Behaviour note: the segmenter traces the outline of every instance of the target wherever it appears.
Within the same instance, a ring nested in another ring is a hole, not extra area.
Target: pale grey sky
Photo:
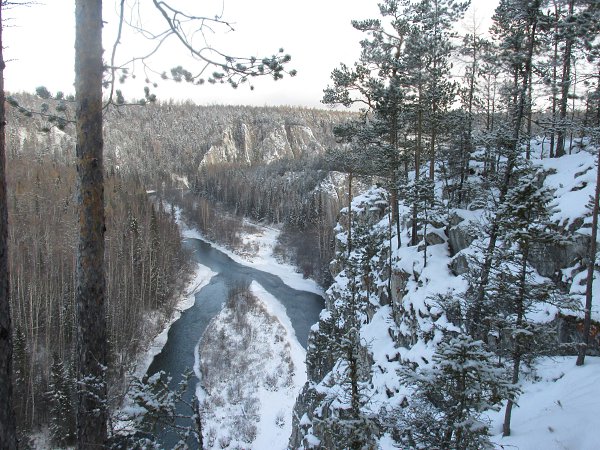
[[[289,67],[297,70],[299,75],[274,82],[266,78],[255,82],[256,89],[251,92],[246,85],[234,90],[228,86],[194,86],[163,81],[154,76],[159,85],[155,92],[162,101],[171,98],[179,100],[190,99],[199,104],[301,105],[319,107],[323,89],[328,85],[331,71],[342,62],[351,64],[359,57],[362,34],[351,27],[351,19],[378,18],[377,0],[305,0],[301,1],[281,0],[225,0],[224,18],[235,24],[235,32],[210,36],[213,45],[239,55],[270,55],[281,47],[293,57]],[[6,60],[5,85],[8,91],[34,91],[37,86],[44,85],[52,91],[73,92],[74,0],[39,0],[42,4],[17,8],[6,13],[11,19],[3,34]],[[173,46],[166,48],[153,63],[153,67],[160,71],[169,69],[177,65],[191,66],[184,53]],[[116,0],[104,0],[105,40],[105,58],[109,57],[116,26]],[[129,54],[140,54],[147,43],[131,35],[125,37],[118,53],[124,58]],[[128,5],[141,4],[143,25],[154,30],[155,18],[150,0],[127,0]],[[218,15],[223,4],[222,0],[203,0],[194,12],[209,16]],[[138,66],[136,72],[139,82],[129,82],[123,87],[126,97],[141,97],[144,74]],[[498,0],[473,0],[478,16],[488,19]],[[183,0],[172,0],[173,4],[191,4]]]

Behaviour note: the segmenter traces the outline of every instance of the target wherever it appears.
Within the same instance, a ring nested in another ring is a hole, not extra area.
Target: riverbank
[[[241,233],[242,246],[236,250],[232,250],[216,242],[210,240],[199,231],[185,222],[181,216],[181,210],[176,207],[176,218],[184,237],[189,238],[201,239],[220,251],[226,254],[236,262],[277,276],[287,285],[295,289],[314,293],[323,296],[325,291],[313,280],[304,277],[295,266],[279,261],[274,255],[274,250],[277,245],[277,240],[280,233],[279,229],[251,222],[246,219],[245,222],[252,226],[246,228],[255,230]]]
[[[132,375],[137,378],[141,378],[145,375],[155,356],[161,352],[168,339],[168,333],[173,323],[181,317],[182,312],[188,309],[194,305],[196,293],[209,283],[211,279],[216,273],[212,271],[207,267],[196,262],[196,266],[191,277],[175,307],[173,314],[164,324],[161,332],[152,339],[146,351],[141,354],[135,366],[135,370]]]
[[[245,233],[242,238],[245,243],[241,254],[214,243],[207,242],[203,235],[183,221],[181,211],[176,209],[176,217],[182,236],[193,253],[198,268],[178,306],[178,310],[154,341],[139,363],[136,372],[138,376],[164,371],[172,376],[172,384],[176,386],[185,370],[191,368],[195,361],[195,372],[199,375],[198,345],[202,336],[213,334],[207,330],[211,319],[222,312],[222,303],[237,286],[252,286],[252,291],[265,314],[278,324],[278,331],[265,336],[263,341],[268,343],[272,341],[285,348],[286,356],[281,358],[280,352],[272,351],[260,356],[261,348],[270,346],[255,345],[252,352],[240,352],[242,357],[263,362],[275,372],[268,378],[282,385],[281,392],[274,392],[267,388],[257,391],[255,398],[260,406],[253,439],[260,443],[256,448],[263,448],[268,443],[278,442],[276,448],[286,448],[291,429],[291,416],[295,399],[306,379],[305,358],[304,348],[310,328],[316,321],[322,306],[321,289],[314,281],[305,279],[292,266],[280,264],[273,255],[279,230],[267,227],[246,227],[253,232]],[[206,434],[211,427],[218,430],[225,421],[218,418],[202,424]],[[276,370],[283,360],[290,361],[283,366],[294,368],[286,377]],[[172,443],[172,436],[161,435],[158,440],[168,448]],[[264,382],[265,376],[259,374],[251,377],[237,377]],[[250,335],[255,336],[263,332],[268,326],[259,328]],[[237,330],[232,328],[226,333],[237,338]],[[197,392],[191,388],[190,397],[197,397]],[[192,399],[185,393],[184,401],[190,403]]]
[[[196,391],[199,401],[205,405],[204,411],[210,411],[203,419],[206,448],[226,448],[240,438],[240,430],[236,430],[234,418],[244,413],[244,408],[251,404],[256,404],[255,414],[249,430],[247,425],[243,428],[252,439],[251,446],[243,448],[283,450],[287,448],[292,425],[292,414],[296,398],[307,379],[305,362],[306,352],[298,340],[285,306],[255,280],[250,287],[250,291],[270,319],[265,322],[264,314],[251,314],[248,335],[252,337],[252,342],[247,343],[253,355],[249,358],[259,362],[248,368],[247,354],[236,355],[228,364],[229,370],[238,370],[238,379],[250,381],[237,389],[239,394],[244,393],[247,398],[245,402],[224,395],[225,387],[215,390],[222,393],[215,402],[199,384]],[[278,261],[274,254],[280,231],[275,228],[249,222],[250,227],[243,227],[246,231],[240,235],[243,245],[234,251],[208,239],[196,229],[188,225],[181,216],[181,211],[177,210],[177,221],[185,238],[204,240],[239,264],[278,276],[289,287],[322,295],[325,291],[313,280],[304,278],[294,266]],[[239,333],[226,318],[230,313],[226,306],[209,326],[212,334],[219,333],[223,341],[218,345],[235,347],[239,345],[234,338]],[[277,364],[283,359],[289,359],[293,368],[292,377],[285,377],[283,371],[279,372],[280,379],[274,380],[271,374],[277,372]],[[195,352],[195,372],[198,379],[202,378],[200,357],[200,341]],[[253,373],[241,372],[239,366],[244,366]],[[289,378],[287,382],[280,386],[284,378]],[[271,387],[264,384],[270,378]]]
[[[204,434],[204,447],[210,449],[235,448],[285,450],[287,446],[292,426],[292,416],[295,400],[306,380],[305,351],[296,338],[294,329],[284,306],[258,283],[254,281],[250,286],[231,293],[223,308],[208,326],[196,350],[196,362],[195,371],[201,382],[195,392],[201,404],[200,411]],[[202,361],[197,357],[202,354]]]

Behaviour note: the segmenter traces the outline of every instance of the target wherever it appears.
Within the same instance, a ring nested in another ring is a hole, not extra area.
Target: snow
[[[287,285],[295,289],[323,295],[323,290],[314,280],[304,278],[302,274],[298,272],[295,266],[278,261],[273,253],[280,231],[275,228],[254,223],[250,223],[257,231],[253,233],[242,233],[241,238],[243,243],[242,247],[258,249],[254,254],[245,254],[241,255],[219,244],[209,240],[196,229],[189,227],[181,218],[180,210],[175,210],[184,237],[203,240],[220,251],[226,254],[236,262],[277,276]]]
[[[570,314],[580,318],[584,318],[585,292],[586,288],[587,270],[583,270],[574,276],[570,290],[570,295],[581,302],[581,310],[569,311]],[[591,317],[593,321],[600,322],[600,277],[598,271],[594,271],[594,280],[592,286],[592,300]]]
[[[286,449],[292,429],[292,413],[295,400],[306,380],[305,351],[298,341],[284,306],[258,283],[253,282],[249,288],[260,304],[259,310],[251,309],[244,316],[250,330],[250,341],[244,344],[249,348],[245,356],[237,353],[239,340],[249,338],[238,329],[232,320],[233,313],[226,306],[209,325],[211,334],[222,336],[220,344],[235,352],[228,366],[242,383],[239,393],[233,396],[226,392],[229,388],[223,382],[233,383],[225,372],[214,375],[215,369],[211,369],[213,349],[201,357],[208,358],[208,370],[212,371],[211,385],[205,389],[198,388],[196,392],[200,401],[204,403],[203,424],[205,435],[205,447],[210,448],[222,448],[226,441],[231,448],[264,449],[281,450]],[[252,416],[257,411],[257,418],[248,420],[256,426],[256,436],[249,445],[247,435],[235,428],[244,427],[236,416]],[[293,366],[293,373],[289,385],[281,369],[289,353]],[[266,382],[269,376],[282,375],[272,384]],[[200,365],[198,360],[195,370],[199,376]],[[248,406],[257,404],[251,399],[258,399],[258,407]]]
[[[269,392],[262,386],[259,395],[261,402],[260,419],[257,436],[253,444],[254,449],[286,449],[292,430],[292,412],[296,398],[307,379],[305,362],[306,352],[297,339],[291,322],[284,307],[275,297],[270,294],[257,282],[253,282],[250,287],[253,294],[262,301],[268,312],[276,317],[281,322],[287,333],[287,339],[290,345],[290,352],[295,369],[293,386],[291,394],[284,391]],[[277,415],[283,413],[285,418],[285,426],[281,427],[277,426],[275,420]]]
[[[599,441],[597,433],[600,427],[600,358],[587,356],[583,367],[575,367],[575,357],[566,357],[544,358],[537,363],[535,375],[538,381],[528,380],[523,383],[524,392],[518,400],[519,407],[513,409],[511,424],[511,436],[504,438],[501,434],[504,410],[488,414],[493,424],[491,430],[495,435],[492,440],[499,448],[512,448],[524,450],[557,450],[561,449],[578,450],[595,450],[599,448]]]
[[[578,153],[557,158],[548,158],[538,161],[541,167],[554,173],[546,177],[545,184],[555,190],[556,203],[552,205],[558,209],[551,218],[557,222],[564,225],[571,225],[575,219],[583,217],[589,212],[588,201],[593,196],[596,177],[595,162],[595,156],[583,151]]]

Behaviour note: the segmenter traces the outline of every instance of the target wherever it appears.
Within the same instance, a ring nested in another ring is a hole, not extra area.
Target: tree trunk
[[[2,27],[2,3],[0,3],[0,448],[8,450],[17,449],[15,412],[13,408],[12,357],[12,332],[9,291],[8,250],[8,219],[5,156],[5,104],[3,71],[5,67],[3,56]]]
[[[527,261],[529,253],[529,243],[527,241],[522,247],[522,257],[518,293],[516,301],[517,305],[517,316],[515,324],[518,333],[515,339],[513,354],[513,372],[511,381],[513,385],[517,385],[520,374],[520,365],[524,352],[524,348],[521,344],[521,332],[525,319],[525,297],[527,269]],[[513,398],[509,398],[506,407],[503,428],[503,436],[510,436],[511,432],[510,429],[512,410],[514,403]]]
[[[75,82],[77,110],[77,137],[78,207],[79,237],[77,261],[77,288],[76,297],[77,319],[78,378],[77,449],[98,449],[105,445],[107,438],[107,415],[105,374],[107,358],[107,339],[105,299],[104,249],[105,218],[103,196],[102,78],[103,73],[102,50],[102,0],[76,0]]]
[[[551,128],[549,156],[552,159],[555,155],[555,145],[556,123],[557,97],[557,73],[558,51],[558,32],[559,14],[558,5],[555,0],[554,5],[555,19],[553,51],[552,83],[552,109]]]
[[[347,214],[348,220],[347,245],[347,253],[349,258],[352,248],[352,190],[353,172],[351,169],[348,174],[348,216]]]
[[[473,47],[471,70],[469,81],[469,86],[467,117],[467,131],[466,142],[463,151],[461,151],[461,159],[460,180],[458,194],[458,201],[459,207],[462,207],[463,199],[463,191],[465,182],[467,181],[471,155],[473,147],[473,107],[475,92],[475,81],[477,73],[478,54],[477,51],[477,37],[475,27],[473,30],[473,39],[472,43]]]
[[[592,223],[590,253],[588,257],[587,277],[586,286],[586,299],[584,313],[584,317],[582,341],[579,347],[576,365],[580,366],[584,364],[585,358],[589,344],[590,331],[591,325],[592,291],[596,255],[599,205],[600,197],[600,153],[599,155],[596,184],[592,217]]]
[[[565,42],[565,48],[563,58],[563,62],[561,86],[561,96],[559,106],[559,125],[557,135],[557,145],[555,155],[558,157],[565,155],[565,144],[567,109],[568,96],[571,84],[570,75],[571,62],[573,41],[572,30],[567,30],[567,34]],[[568,20],[573,16],[574,0],[569,0]]]
[[[512,142],[499,195],[499,204],[503,203],[505,197],[508,191],[513,170],[516,163],[520,140],[522,123],[525,113],[525,100],[527,95],[530,76],[532,69],[533,53],[537,26],[537,17],[532,23],[528,45],[528,52],[523,75],[522,84],[519,90],[518,101],[516,105]],[[489,277],[498,236],[498,222],[494,220],[491,227],[490,234],[490,239],[486,251],[479,282],[476,293],[474,304],[472,308],[473,312],[470,334],[475,338],[482,338],[480,331],[480,327],[481,315],[484,302],[485,294],[489,281]],[[536,8],[539,8],[540,0],[535,3]]]
[[[422,139],[422,112],[420,104],[421,103],[420,96],[420,88],[419,91],[419,106],[417,126],[417,142],[415,154],[415,183],[419,180],[420,172],[420,168],[421,160],[420,162]],[[418,224],[417,220],[418,212],[417,202],[415,200],[413,203],[413,208],[411,234],[411,245],[413,246],[417,245],[418,241],[417,235],[418,231]]]

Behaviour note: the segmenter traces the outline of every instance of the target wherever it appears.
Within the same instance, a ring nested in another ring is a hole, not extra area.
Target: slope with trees
[[[554,10],[546,2],[502,0],[495,12],[490,42],[478,41],[474,34],[454,43],[454,58],[466,55],[470,69],[460,89],[461,106],[453,111],[424,107],[425,82],[414,86],[366,60],[368,55],[385,55],[392,47],[398,54],[397,61],[411,61],[411,46],[401,40],[415,22],[402,22],[414,9],[423,8],[422,18],[437,11],[433,2],[388,1],[381,5],[381,19],[356,22],[371,36],[360,45],[370,44],[352,70],[345,66],[332,72],[333,87],[325,89],[324,102],[347,102],[358,84],[384,92],[384,86],[409,94],[416,106],[412,115],[404,110],[408,102],[391,111],[389,103],[366,96],[363,129],[351,138],[353,157],[364,160],[377,158],[377,148],[363,138],[384,116],[403,120],[384,124],[381,136],[402,128],[407,145],[395,148],[395,170],[405,170],[400,185],[387,183],[353,199],[351,208],[342,210],[337,231],[332,285],[327,292],[326,307],[311,335],[307,359],[309,379],[296,404],[294,431],[289,444],[293,448],[368,448],[372,447],[491,448],[521,425],[511,419],[512,406],[518,402],[521,377],[535,371],[535,361],[541,355],[576,354],[582,347],[595,356],[600,350],[596,340],[591,348],[586,345],[591,323],[600,319],[594,306],[584,305],[585,291],[591,299],[593,275],[588,276],[590,236],[598,207],[586,201],[595,191],[595,154],[599,145],[593,120],[600,104],[588,102],[599,86],[593,50],[599,32],[587,22],[598,13],[594,2],[555,3],[557,10],[580,14],[581,23],[569,25],[571,36],[555,35]],[[572,62],[586,82],[570,84],[567,66],[561,85],[571,93],[569,152],[557,151],[557,145],[565,145],[566,133],[550,141],[547,123],[558,123],[560,95],[553,108],[540,99],[546,92],[550,72],[547,60]],[[571,61],[578,33],[585,29],[588,42],[588,61]],[[422,186],[423,156],[428,145],[437,151],[429,151],[431,187]],[[491,417],[504,407],[503,429],[492,428]],[[450,71],[431,83],[453,85]],[[404,45],[393,47],[387,39]]]

